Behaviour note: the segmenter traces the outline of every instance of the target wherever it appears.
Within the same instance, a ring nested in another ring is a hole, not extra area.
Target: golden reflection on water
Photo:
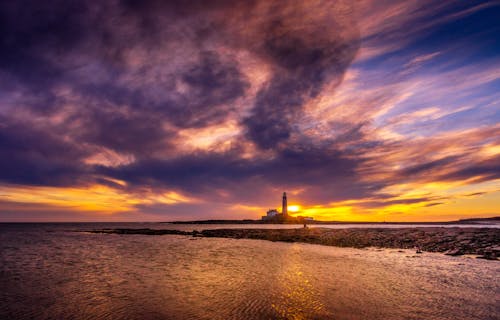
[[[279,315],[280,319],[291,319],[295,320],[308,319],[321,314],[325,316],[327,312],[324,305],[319,298],[319,293],[314,286],[311,280],[312,273],[304,267],[301,255],[301,247],[295,244],[290,246],[288,254],[285,254],[283,264],[281,269],[278,273],[278,282],[281,286],[279,295],[271,303],[271,307]]]
[[[251,320],[270,319],[366,319],[374,320],[425,319],[431,320],[444,319],[468,320],[472,319],[498,319],[499,266],[497,262],[478,259],[452,257],[440,254],[426,253],[415,256],[411,251],[339,248],[295,243],[279,243],[245,239],[199,238],[180,236],[137,236],[103,235],[67,231],[68,225],[0,225],[0,319],[101,319],[105,320],[148,319],[212,319],[216,320],[239,319]],[[101,229],[109,224],[91,224]]]

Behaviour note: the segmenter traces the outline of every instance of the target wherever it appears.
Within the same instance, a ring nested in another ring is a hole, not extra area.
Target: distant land
[[[404,225],[413,225],[417,224],[422,225],[431,225],[454,224],[500,224],[500,215],[495,217],[485,218],[472,218],[449,221],[437,222],[369,222],[347,221],[329,221],[313,220],[307,221],[307,224],[330,224],[334,225],[351,224],[378,224],[383,225],[387,224]],[[273,221],[259,220],[261,219],[225,220],[211,219],[209,220],[177,221],[163,222],[161,223],[178,224],[301,224],[304,223],[296,219],[277,223]]]

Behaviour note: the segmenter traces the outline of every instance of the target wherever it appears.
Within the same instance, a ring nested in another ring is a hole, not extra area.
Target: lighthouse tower
[[[287,207],[287,197],[286,192],[283,193],[282,204],[282,210],[283,218],[288,218]]]

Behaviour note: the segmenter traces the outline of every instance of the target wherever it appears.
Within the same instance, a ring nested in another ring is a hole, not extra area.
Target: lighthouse
[[[287,201],[287,197],[286,192],[283,192],[282,201],[282,209],[280,214],[277,209],[270,209],[268,210],[266,215],[262,216],[262,220],[266,221],[270,223],[279,223],[290,222],[289,218],[290,219],[294,219],[293,217],[289,217],[288,214]]]
[[[288,218],[287,207],[287,197],[286,192],[283,193],[282,204],[282,214],[284,219]]]

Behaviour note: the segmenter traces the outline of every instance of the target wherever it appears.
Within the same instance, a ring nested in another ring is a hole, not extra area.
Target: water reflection
[[[253,319],[468,319],[497,319],[500,263],[493,261],[450,257],[445,255],[425,253],[420,255],[396,250],[365,250],[242,239],[195,238],[182,236],[128,236],[79,233],[63,231],[47,232],[38,226],[32,229],[0,230],[0,319]]]
[[[275,299],[272,301],[271,306],[276,312],[280,319],[288,319],[297,320],[317,318],[332,318],[332,315],[327,312],[324,305],[320,299],[318,290],[314,286],[311,281],[311,270],[307,268],[303,261],[302,251],[304,247],[298,244],[294,244],[289,246],[282,262],[282,267],[278,272],[276,280],[279,286],[279,292]]]

